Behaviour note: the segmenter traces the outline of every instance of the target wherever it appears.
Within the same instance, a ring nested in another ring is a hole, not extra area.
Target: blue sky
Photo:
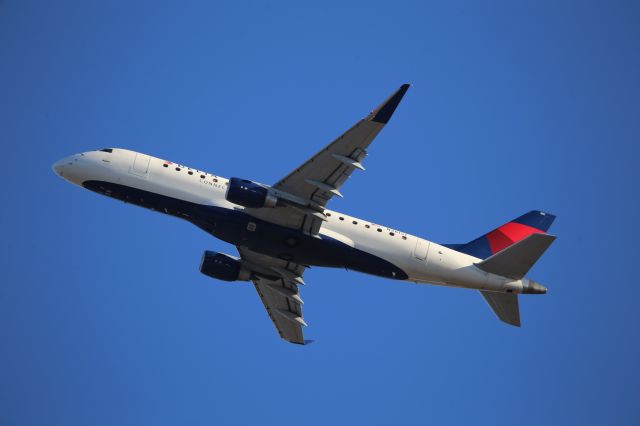
[[[314,2],[40,2],[8,0],[0,2],[0,138],[4,156],[0,296],[0,425],[346,424],[401,425],[438,424],[638,424],[640,388],[637,261],[639,203],[637,158],[640,135],[640,9],[637,2]],[[235,251],[185,222],[111,200],[67,184],[51,172],[51,163],[69,154],[110,146],[130,148],[218,174],[275,182],[354,123],[405,81],[413,85],[392,120],[371,147],[366,172],[354,175],[331,207],[440,242],[465,242],[530,209],[544,209],[559,216],[551,231],[560,237],[530,274],[550,289],[549,295],[521,298],[522,329],[511,328],[497,321],[480,296],[473,291],[398,283],[343,270],[313,269],[305,276],[305,315],[314,344],[302,348],[279,340],[251,285],[219,283],[197,272],[203,250]]]

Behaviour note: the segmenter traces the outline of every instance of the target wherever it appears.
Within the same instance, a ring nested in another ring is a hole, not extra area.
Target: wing
[[[281,338],[292,343],[301,344],[310,343],[304,339],[302,327],[307,325],[304,321],[302,314],[302,306],[303,302],[299,295],[298,285],[304,284],[302,277],[305,267],[297,264],[254,252],[245,247],[237,247],[241,257],[251,268],[253,272],[252,281],[263,303],[268,314],[275,326]]]
[[[312,200],[323,207],[335,195],[341,196],[339,189],[355,169],[363,169],[361,162],[367,155],[366,150],[373,140],[389,120],[408,89],[410,85],[404,84],[391,96],[366,117],[358,122],[351,128],[307,161],[273,186],[275,188],[303,198]]]
[[[276,191],[282,191],[298,198],[307,209],[289,206],[272,209],[246,209],[247,213],[270,222],[296,229],[301,229],[308,234],[313,235],[317,234],[323,220],[323,210],[329,200],[334,196],[342,196],[339,190],[355,169],[365,170],[361,163],[366,156],[369,145],[390,119],[409,87],[409,84],[403,84],[399,89],[367,116],[359,121],[351,128],[273,186]]]

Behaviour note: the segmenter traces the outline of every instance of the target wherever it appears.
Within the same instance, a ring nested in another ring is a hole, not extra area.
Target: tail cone
[[[529,280],[527,285],[524,289],[523,293],[526,294],[546,294],[547,292],[547,288],[537,282],[533,281],[534,280]]]

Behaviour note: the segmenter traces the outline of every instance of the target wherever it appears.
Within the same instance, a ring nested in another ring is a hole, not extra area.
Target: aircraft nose
[[[64,173],[64,169],[65,165],[68,161],[67,159],[63,159],[56,162],[52,165],[52,170],[58,175],[62,177],[63,177]]]
[[[81,186],[86,177],[87,167],[86,163],[80,160],[84,154],[79,154],[63,158],[52,165],[54,173],[66,180],[74,184]]]

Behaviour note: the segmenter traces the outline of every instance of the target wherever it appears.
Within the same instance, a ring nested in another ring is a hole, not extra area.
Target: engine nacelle
[[[250,271],[245,268],[240,260],[227,254],[210,251],[205,251],[202,257],[200,268],[200,272],[210,277],[225,281],[246,281],[250,280],[251,275]]]
[[[234,177],[230,179],[228,188],[225,196],[226,200],[239,205],[250,208],[275,207],[277,203],[277,197],[276,197],[270,193],[269,189],[257,183],[244,179]]]

